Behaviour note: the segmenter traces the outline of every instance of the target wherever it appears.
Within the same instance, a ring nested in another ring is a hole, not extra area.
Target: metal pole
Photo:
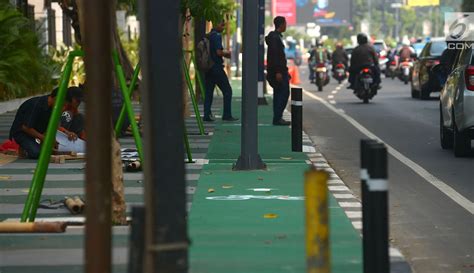
[[[258,20],[259,41],[258,52],[258,105],[266,105],[268,104],[265,97],[264,92],[265,83],[264,62],[264,42],[265,32],[264,34],[265,28],[265,0],[258,0],[259,9]]]
[[[84,16],[83,26],[85,57],[85,69],[87,77],[86,96],[86,130],[88,137],[86,144],[86,198],[87,208],[86,212],[85,245],[84,252],[86,273],[108,273],[112,271],[111,260],[111,238],[111,205],[112,179],[111,156],[112,152],[111,145],[112,132],[111,119],[111,97],[113,68],[112,63],[112,31],[111,12],[115,11],[111,1],[84,1],[80,8],[82,8],[81,12]]]
[[[330,231],[329,224],[328,196],[327,183],[329,176],[328,172],[312,169],[305,173],[305,182],[304,186],[305,190],[305,201],[306,215],[305,219],[306,223],[306,255],[307,273],[330,273],[330,262],[329,235]]]
[[[368,200],[367,181],[369,178],[368,168],[369,164],[369,153],[373,146],[378,145],[377,141],[370,139],[362,139],[360,143],[360,178],[361,182],[362,204],[363,238],[363,264],[365,273],[373,272],[369,266],[370,264],[368,260],[369,256],[369,250],[370,246],[368,242],[370,230],[369,218],[370,214],[368,211]]]
[[[196,119],[201,136],[205,134],[205,131],[201,115],[199,109],[198,104],[193,88],[193,86],[189,72],[185,59],[183,57],[182,62],[183,68],[188,89],[196,118]]]
[[[183,103],[182,44],[181,40],[182,34],[180,7],[180,1],[172,0],[164,0],[154,1],[140,0],[141,55],[143,83],[144,108],[145,172],[145,202],[146,206],[145,257],[145,272],[150,273],[155,272],[186,273],[188,269],[188,249],[189,243],[187,234],[185,176],[183,134]],[[160,26],[160,31],[156,32],[156,26]]]
[[[388,216],[388,185],[387,150],[384,145],[373,145],[370,150],[369,155],[369,179],[367,180],[368,206],[370,231],[367,235],[368,237],[367,241],[370,246],[368,254],[369,256],[367,260],[369,262],[370,272],[385,273],[390,273],[389,250],[389,246],[388,239],[389,235]]]
[[[113,53],[113,58],[115,65],[116,76],[118,80],[120,89],[122,94],[124,106],[125,106],[127,115],[130,122],[134,139],[139,156],[142,163],[143,163],[143,154],[142,141],[139,130],[137,122],[135,119],[133,108],[130,97],[130,92],[128,92],[128,88],[126,84],[125,76],[122,68],[119,62],[119,58],[117,53],[115,50]],[[130,85],[130,91],[134,88]]]
[[[122,128],[125,117],[126,111],[126,104],[124,103],[122,107],[118,118],[116,122],[114,132],[115,130],[115,134],[118,138],[121,134]],[[127,93],[130,98],[132,94],[138,80],[138,78],[140,71],[140,64],[138,63],[135,68],[130,85],[127,92]],[[114,54],[114,59],[116,55],[117,54]],[[122,69],[122,73],[123,75],[123,71]],[[117,58],[118,60],[118,55]]]
[[[34,222],[44,183],[49,164],[57,129],[63,106],[72,69],[73,62],[77,52],[75,51],[70,53],[61,80],[59,89],[47,128],[44,141],[41,146],[40,154],[36,168],[33,176],[25,206],[21,217],[21,221],[24,222],[28,220],[30,222]]]
[[[258,0],[246,0],[243,4],[243,25],[244,32],[243,55],[242,107],[241,153],[234,168],[236,170],[243,170],[264,169],[265,165],[260,157],[258,153],[258,128],[257,123],[258,117],[257,98],[258,82],[257,84],[258,74],[258,39],[259,35],[258,30],[254,25],[258,25]]]
[[[142,206],[132,207],[132,214],[131,231],[129,243],[129,256],[128,273],[143,273],[144,250],[145,242],[145,208]]]
[[[303,133],[302,135],[303,127],[303,116],[302,93],[302,88],[291,88],[291,118],[292,140],[292,151],[297,152],[302,152],[302,141]]]

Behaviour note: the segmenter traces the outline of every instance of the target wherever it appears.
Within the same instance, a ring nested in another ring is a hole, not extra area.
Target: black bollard
[[[367,185],[366,183],[369,178],[368,168],[369,162],[369,157],[370,149],[375,145],[383,145],[372,139],[362,139],[360,142],[360,176],[361,184],[362,206],[362,218],[363,250],[363,259],[364,273],[375,272],[369,268],[370,263],[368,262],[370,245],[369,247],[368,241],[370,231],[369,218],[370,214],[368,212],[368,204],[367,197],[368,199]]]
[[[390,269],[389,252],[389,244],[388,240],[389,236],[388,213],[388,171],[387,150],[384,145],[371,145],[369,156],[369,167],[368,165],[369,179],[367,182],[368,200],[368,206],[370,232],[367,234],[369,247],[368,259],[370,272],[385,273],[389,273]]]
[[[144,251],[145,245],[144,241],[145,231],[145,207],[142,206],[132,207],[132,215],[131,230],[129,246],[129,264],[128,273],[143,273],[144,255]]]
[[[292,138],[292,151],[297,152],[302,152],[302,140],[303,136],[302,133],[303,127],[303,123],[302,118],[303,118],[302,95],[302,88],[291,88],[291,116]]]

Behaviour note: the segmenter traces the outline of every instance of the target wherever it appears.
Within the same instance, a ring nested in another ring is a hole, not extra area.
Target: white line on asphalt
[[[336,104],[336,101],[334,100],[330,100],[329,103],[332,104]]]
[[[361,203],[359,202],[339,202],[339,205],[343,208],[359,208],[361,207]]]
[[[334,95],[328,95],[328,99],[333,99],[334,97]]]
[[[474,203],[469,200],[455,190],[444,182],[410,159],[388,144],[384,142],[387,147],[389,153],[401,162],[439,190],[459,205],[468,211],[469,213],[474,214]],[[325,100],[305,90],[303,91],[307,96],[316,100],[322,103],[329,109],[343,118],[350,123],[362,133],[368,137],[383,142],[382,140],[359,123],[354,119],[348,115],[339,111],[332,105]]]
[[[334,90],[330,93],[335,94],[339,93],[338,92],[338,90]]]

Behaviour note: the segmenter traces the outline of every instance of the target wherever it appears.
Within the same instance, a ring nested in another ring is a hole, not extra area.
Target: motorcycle
[[[370,99],[371,99],[377,94],[377,90],[378,88],[376,84],[374,84],[374,78],[372,70],[368,67],[365,67],[360,71],[356,77],[355,86],[355,95],[365,103],[368,103]]]
[[[318,87],[318,91],[320,92],[323,91],[323,86],[327,85],[329,82],[329,78],[327,70],[326,64],[322,63],[320,63],[315,66],[316,86]]]
[[[391,77],[389,78],[394,79],[397,74],[398,64],[398,56],[396,56],[389,62],[388,67],[386,70],[386,77]]]
[[[340,63],[339,62],[336,66],[334,71],[333,72],[333,78],[337,80],[340,85],[342,81],[346,79],[347,75],[346,74],[346,69],[344,64]]]
[[[409,59],[406,59],[402,61],[399,66],[399,79],[407,85],[410,80],[411,70],[413,66],[413,61]]]

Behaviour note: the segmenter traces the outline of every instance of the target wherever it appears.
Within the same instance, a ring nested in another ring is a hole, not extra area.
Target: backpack
[[[201,72],[206,72],[210,70],[213,66],[214,62],[211,57],[210,48],[210,44],[209,35],[207,35],[197,44],[196,51],[196,60],[198,68]]]

